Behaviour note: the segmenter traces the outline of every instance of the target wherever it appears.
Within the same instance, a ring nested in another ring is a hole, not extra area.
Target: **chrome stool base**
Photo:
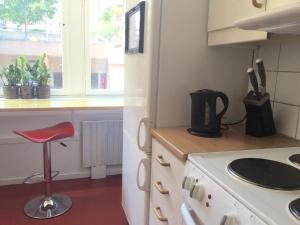
[[[71,198],[65,195],[58,194],[54,194],[50,197],[40,196],[35,198],[31,200],[25,205],[24,210],[25,214],[29,217],[37,219],[46,219],[56,217],[61,215],[68,211],[71,207],[72,206],[72,202]]]

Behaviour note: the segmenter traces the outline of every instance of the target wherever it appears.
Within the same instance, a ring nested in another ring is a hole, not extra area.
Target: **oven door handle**
[[[197,223],[196,223],[193,218],[192,215],[193,211],[187,207],[187,205],[183,203],[181,206],[181,213],[183,217],[183,219],[186,225],[201,225]]]

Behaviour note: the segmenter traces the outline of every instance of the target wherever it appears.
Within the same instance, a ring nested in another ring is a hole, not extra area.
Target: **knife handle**
[[[257,58],[256,63],[258,67],[258,70],[261,81],[261,86],[264,88],[266,88],[266,73],[263,61],[262,59],[258,59]]]
[[[247,71],[248,75],[249,75],[250,81],[254,90],[255,93],[258,99],[260,99],[260,95],[259,90],[257,79],[255,72],[253,68],[249,68]]]

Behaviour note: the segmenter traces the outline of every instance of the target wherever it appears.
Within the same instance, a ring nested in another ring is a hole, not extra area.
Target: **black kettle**
[[[190,133],[197,136],[208,137],[220,137],[221,135],[220,128],[221,130],[221,120],[228,108],[229,102],[228,97],[222,92],[204,89],[194,92],[190,94],[192,101],[191,124],[191,128],[187,129]],[[222,111],[218,113],[217,110],[217,99],[219,98],[222,100],[224,107]]]

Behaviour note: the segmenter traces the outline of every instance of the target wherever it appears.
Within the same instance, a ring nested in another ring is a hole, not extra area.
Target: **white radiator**
[[[118,165],[122,164],[122,154],[123,142],[122,138],[123,126],[123,120],[107,120],[105,121],[82,121],[82,132],[83,154],[83,167],[92,167],[92,178],[93,176],[93,168],[101,170],[107,166],[112,165]],[[102,173],[101,177],[105,176]]]

